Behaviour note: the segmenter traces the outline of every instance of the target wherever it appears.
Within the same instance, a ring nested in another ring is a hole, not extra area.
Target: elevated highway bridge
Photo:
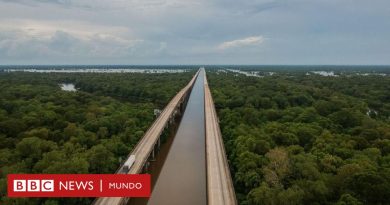
[[[233,205],[237,204],[232,181],[222,139],[217,116],[210,90],[208,85],[206,76],[204,76],[204,95],[205,133],[206,158],[207,204],[214,205]],[[195,82],[199,75],[206,75],[204,68],[200,68],[193,77],[188,84],[177,93],[160,114],[153,123],[129,155],[126,161],[131,161],[131,166],[129,167],[123,165],[118,168],[115,174],[137,174],[144,173],[147,169],[151,160],[153,160],[158,149],[161,143],[161,136],[163,132],[172,122],[176,115],[183,112],[190,94]],[[128,203],[129,198],[121,197],[101,197],[94,200],[93,204],[98,205],[123,205]]]

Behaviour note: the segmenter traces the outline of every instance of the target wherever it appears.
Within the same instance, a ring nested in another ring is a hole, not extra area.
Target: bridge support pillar
[[[144,168],[144,173],[146,173],[148,171],[150,163],[148,160],[145,164],[143,170]]]
[[[150,158],[150,161],[155,161],[155,147],[153,147]]]

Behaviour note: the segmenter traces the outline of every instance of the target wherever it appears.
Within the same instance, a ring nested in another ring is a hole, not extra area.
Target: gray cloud
[[[259,45],[264,42],[264,37],[262,36],[250,36],[252,37],[247,37],[242,39],[238,39],[221,43],[218,47],[218,49],[223,50],[227,49],[244,47],[249,46],[255,46]]]
[[[390,64],[390,47],[390,20],[390,2],[385,0],[376,0],[372,1],[360,0],[349,1],[345,0],[245,0],[239,1],[231,0],[72,0],[0,0],[0,62],[13,64],[24,63],[121,63],[154,64],[158,63],[183,64],[235,63],[242,64]]]
[[[154,42],[142,40],[129,40],[123,39],[113,36],[102,34],[96,34],[83,38],[78,37],[66,32],[59,30],[48,36],[39,37],[31,35],[22,31],[15,31],[6,33],[2,32],[3,36],[0,36],[0,60],[15,59],[36,59],[51,58],[59,60],[80,59],[80,58],[89,59],[94,59],[98,58],[107,60],[121,58],[137,58],[147,56],[152,56],[157,55],[165,50],[168,45],[164,42]]]

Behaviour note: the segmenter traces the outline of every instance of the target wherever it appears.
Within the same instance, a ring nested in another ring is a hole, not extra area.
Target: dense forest
[[[244,205],[269,204],[333,204],[337,205],[390,204],[390,77],[378,75],[357,75],[352,73],[336,72],[337,76],[326,77],[310,73],[304,69],[267,70],[257,73],[264,77],[248,77],[240,73],[215,69],[207,73],[218,114],[239,203]],[[163,108],[172,96],[191,79],[194,72],[169,74],[115,73],[50,73],[0,72],[0,204],[52,205],[61,204],[90,204],[91,198],[22,198],[12,199],[6,198],[6,175],[10,173],[113,173],[153,121],[153,108]],[[60,90],[60,83],[72,83],[78,89],[74,92]]]
[[[244,205],[265,204],[326,204],[349,205],[372,204],[390,204],[390,77],[378,75],[342,75],[331,77],[309,74],[305,71],[295,72],[291,70],[262,77],[248,77],[242,74],[218,70],[207,73],[218,114],[236,192],[239,203]]]
[[[86,198],[57,198],[53,199],[31,198],[17,198],[12,199],[5,197],[7,184],[5,179],[8,173],[114,173],[124,158],[138,141],[154,119],[153,108],[162,109],[165,105],[191,78],[194,73],[190,72],[178,74],[128,74],[81,73],[75,74],[67,73],[28,73],[18,72],[12,73],[0,72],[0,199],[0,204],[43,204],[47,205],[64,204],[89,204],[92,199]],[[59,83],[73,83],[78,90],[74,92],[64,91],[60,89]]]

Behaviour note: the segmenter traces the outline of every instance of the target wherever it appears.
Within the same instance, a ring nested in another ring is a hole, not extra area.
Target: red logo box
[[[7,176],[8,188],[8,197],[150,197],[151,191],[151,178],[149,174],[137,174],[133,175],[127,174],[9,174]]]

